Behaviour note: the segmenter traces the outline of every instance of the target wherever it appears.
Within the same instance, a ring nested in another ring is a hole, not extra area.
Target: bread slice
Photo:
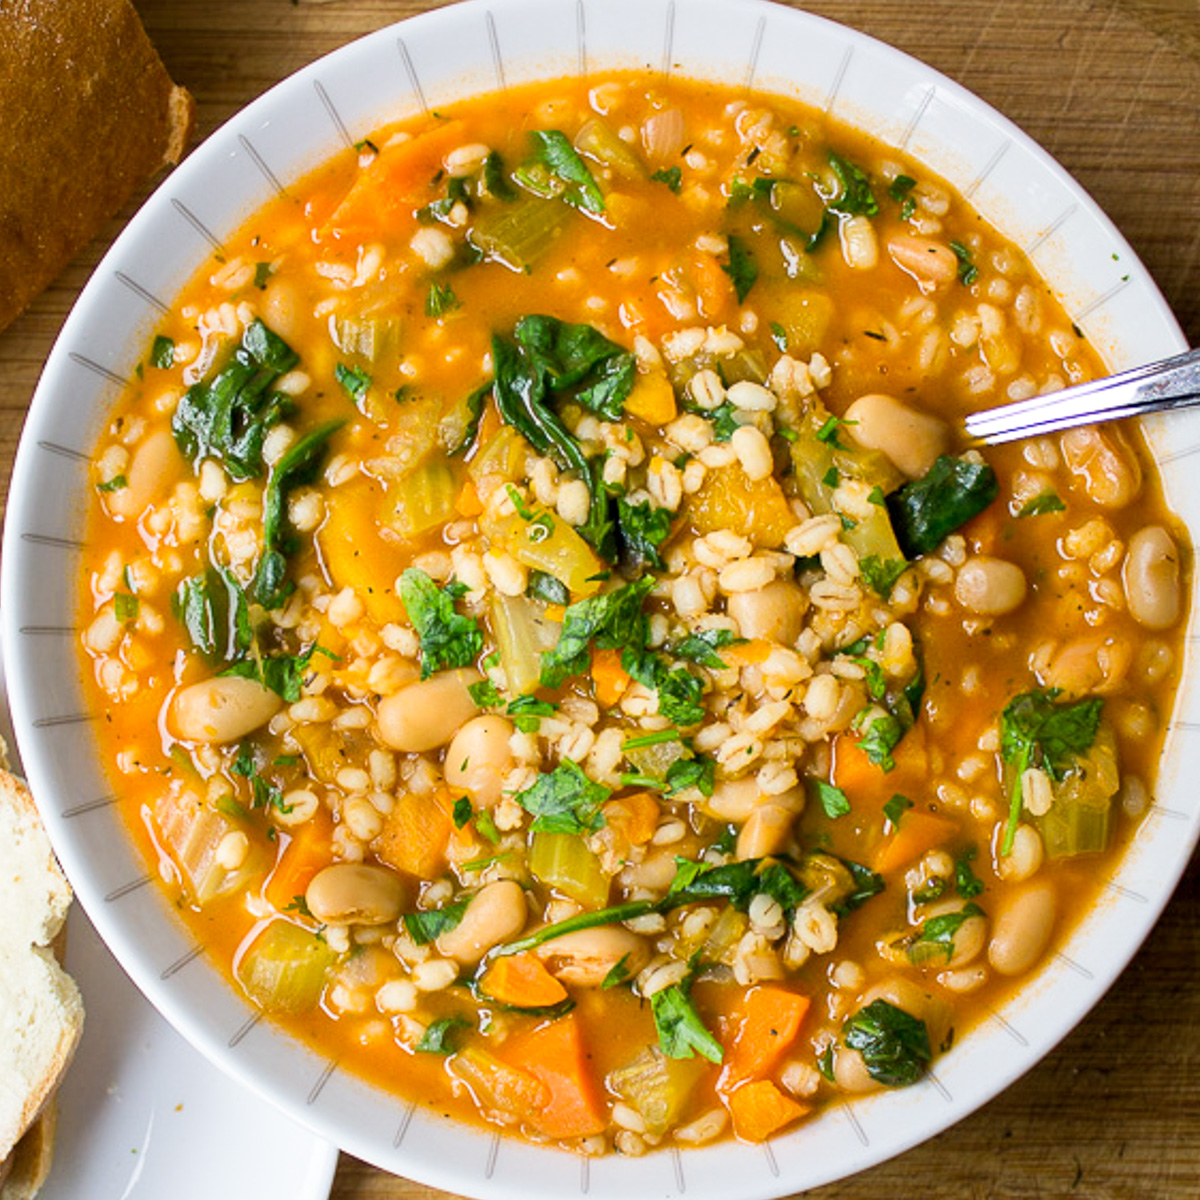
[[[32,1196],[48,1167],[54,1115],[47,1107],[75,1051],[82,1030],[83,1004],[75,983],[60,966],[54,949],[71,901],[71,890],[54,857],[30,794],[21,781],[7,772],[0,773],[0,1160],[1,1198]]]
[[[190,95],[171,81],[129,0],[7,0],[0,8],[0,251],[0,329],[4,328],[89,240],[145,179],[182,156],[192,126],[193,104]]]

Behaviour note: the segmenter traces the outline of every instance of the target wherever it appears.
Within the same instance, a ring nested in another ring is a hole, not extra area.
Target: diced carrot
[[[471,480],[467,478],[455,502],[455,508],[459,515],[466,518],[478,516],[484,511],[483,505],[475,485]]]
[[[278,911],[283,911],[295,903],[297,897],[303,897],[313,877],[332,860],[332,822],[326,809],[318,807],[312,818],[296,828],[265,885],[264,896]]]
[[[769,640],[760,638],[738,643],[721,649],[718,654],[729,666],[743,666],[760,664],[768,658],[772,649],[772,644]]]
[[[1005,505],[1001,503],[993,503],[968,522],[961,531],[968,541],[973,551],[978,554],[995,554],[1003,538],[1005,527],[1012,519]]]
[[[953,820],[914,809],[903,812],[898,822],[884,838],[874,853],[871,864],[873,870],[884,874],[905,866],[936,847],[952,840],[959,831],[957,823]]]
[[[726,1101],[732,1120],[735,1135],[746,1141],[756,1143],[761,1142],[810,1111],[810,1106],[801,1104],[784,1094],[778,1086],[769,1080],[764,1079],[745,1083],[730,1094]]]
[[[416,225],[415,208],[427,194],[429,181],[441,170],[443,156],[462,141],[463,127],[461,120],[442,124],[403,142],[384,148],[369,166],[362,168],[349,192],[322,229],[322,235],[331,234],[348,238],[369,232],[376,239]]]
[[[758,985],[747,992],[733,1026],[733,1036],[728,1047],[718,1085],[721,1091],[730,1091],[748,1079],[762,1078],[772,1074],[797,1037],[802,1021],[810,1006],[809,997],[778,985]]]
[[[605,802],[602,811],[607,825],[613,828],[632,845],[645,845],[651,840],[658,826],[660,806],[656,798],[649,792],[637,792]]]
[[[832,782],[847,794],[852,803],[860,806],[868,804],[880,805],[897,792],[916,791],[922,787],[928,777],[928,753],[923,726],[918,723],[906,733],[891,753],[895,764],[891,771],[885,771],[871,760],[859,747],[859,735],[848,733],[839,734],[834,741]]]
[[[381,860],[401,871],[426,879],[437,877],[445,867],[447,845],[454,828],[451,805],[443,792],[419,793],[405,791],[400,794],[394,807],[385,819],[383,829],[374,845],[376,853]]]
[[[593,682],[595,699],[601,706],[608,708],[617,704],[631,683],[631,678],[621,664],[621,651],[617,649],[593,649],[591,672]]]
[[[688,266],[688,278],[696,291],[701,315],[709,321],[716,320],[732,306],[736,298],[733,284],[730,277],[713,255],[701,252],[694,255]]]
[[[488,998],[503,1004],[518,1008],[549,1008],[567,999],[568,993],[561,983],[548,970],[537,956],[531,953],[497,957],[486,968],[478,983],[479,991]]]
[[[550,1093],[548,1102],[528,1114],[529,1122],[548,1138],[573,1138],[590,1136],[604,1130],[606,1121],[593,1066],[578,1023],[573,1015],[568,1015],[508,1039],[501,1051],[503,1059],[540,1080]]]

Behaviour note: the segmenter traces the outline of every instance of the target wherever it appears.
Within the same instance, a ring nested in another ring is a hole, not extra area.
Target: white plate
[[[66,966],[81,988],[86,1012],[83,1036],[60,1093],[58,1125],[52,1169],[38,1200],[293,1200],[326,1200],[338,1161],[338,1148],[321,1140],[215,1068],[167,1024],[130,981],[77,904],[72,907],[67,924]],[[17,763],[5,694],[4,663],[0,655],[0,733]]]
[[[67,968],[79,983],[87,1010],[83,1038],[61,1093],[56,1148],[51,1173],[39,1200],[282,1200],[323,1200],[329,1193],[338,1157],[337,1148],[319,1139],[213,1067],[162,1019],[139,993],[96,934],[83,911],[75,905],[68,922]]]

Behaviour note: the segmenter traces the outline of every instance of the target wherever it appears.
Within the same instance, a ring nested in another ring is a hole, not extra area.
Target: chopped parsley
[[[159,335],[154,338],[151,351],[150,360],[152,366],[158,369],[167,369],[174,365],[174,358],[175,344],[172,338],[163,335]]]
[[[1055,491],[1047,490],[1033,497],[1024,504],[1017,513],[1017,518],[1024,518],[1065,511],[1066,505]]]
[[[594,832],[603,827],[604,822],[599,810],[611,794],[610,790],[590,780],[575,761],[565,760],[553,772],[540,774],[538,780],[529,788],[515,795],[516,801],[535,818],[531,825],[531,830],[555,833],[580,834]]]
[[[427,317],[432,318],[439,318],[460,307],[461,303],[450,285],[435,282],[430,284],[426,297],[424,310]]]
[[[420,640],[421,678],[426,679],[435,672],[445,669],[470,666],[482,651],[483,634],[476,620],[455,612],[454,601],[466,591],[465,585],[451,583],[440,589],[429,575],[418,568],[410,567],[400,577],[401,599]]]
[[[734,234],[730,234],[727,239],[728,247],[728,263],[722,265],[722,269],[732,281],[738,303],[743,303],[758,278],[758,268],[750,251],[744,240]]]
[[[952,241],[948,244],[958,260],[958,279],[965,286],[970,286],[976,282],[979,272],[973,261],[972,251],[964,244],[956,241]]]
[[[852,811],[850,803],[848,798],[843,790],[825,781],[814,779],[813,784],[825,815],[831,819],[837,819],[847,815]]]
[[[651,173],[650,180],[665,184],[671,192],[677,194],[681,191],[682,183],[682,176],[681,169],[677,164],[669,168],[661,168]]]
[[[461,921],[469,903],[468,898],[431,910],[423,910],[405,914],[403,920],[405,928],[413,942],[418,945],[427,945],[443,934],[456,928]]]
[[[334,373],[336,380],[357,405],[361,405],[367,394],[372,382],[372,376],[362,368],[357,366],[349,366],[340,362],[335,366]]]

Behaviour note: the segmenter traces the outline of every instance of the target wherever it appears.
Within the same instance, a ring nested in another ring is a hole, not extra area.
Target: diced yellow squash
[[[653,425],[660,427],[675,419],[677,412],[675,393],[664,371],[652,370],[637,375],[634,385],[625,403],[625,413]]]
[[[548,574],[564,583],[575,599],[586,598],[599,590],[602,581],[599,577],[607,569],[586,541],[561,517],[538,506],[526,509],[527,517],[517,513],[498,519],[483,516],[480,520],[481,527],[494,548],[505,550],[525,566]]]
[[[364,604],[373,621],[381,625],[406,620],[405,608],[395,590],[395,580],[407,564],[407,558],[398,547],[382,538],[376,516],[380,502],[377,485],[361,476],[333,490],[327,502],[327,517],[316,536],[319,552],[336,588],[351,587]]]
[[[747,536],[757,548],[780,548],[787,531],[797,524],[797,518],[790,507],[778,482],[773,477],[751,482],[739,465],[733,464],[724,469],[707,473],[699,490],[687,499],[686,516],[696,533],[704,535],[721,530],[732,530]]]

